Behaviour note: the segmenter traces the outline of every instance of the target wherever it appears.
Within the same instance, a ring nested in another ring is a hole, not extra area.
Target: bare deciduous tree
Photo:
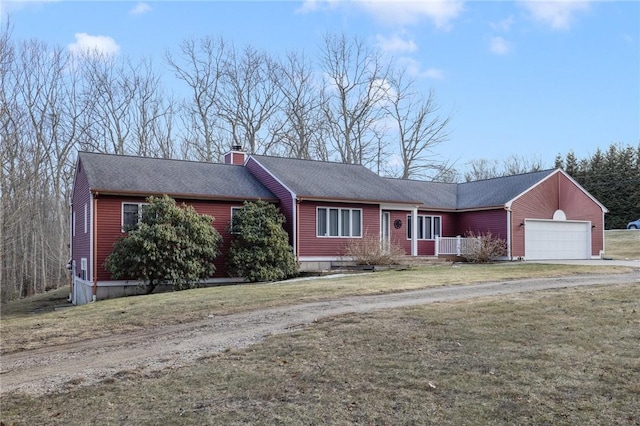
[[[277,141],[273,136],[278,133],[278,129],[268,129],[282,101],[282,94],[275,82],[277,74],[277,62],[264,52],[247,45],[240,54],[236,49],[231,49],[226,57],[223,89],[218,98],[220,105],[220,112],[232,137],[232,145],[246,146],[250,153],[265,154],[269,152]]]
[[[392,133],[392,138],[397,138],[399,154],[402,161],[401,169],[393,173],[404,179],[413,178],[424,178],[438,180],[442,180],[451,168],[450,164],[435,153],[435,148],[449,139],[448,126],[451,119],[451,115],[443,116],[438,115],[439,109],[433,90],[425,96],[414,91],[415,82],[411,79],[407,79],[405,73],[402,71],[388,80],[391,86],[389,97],[389,102],[386,108],[393,122],[396,131]]]
[[[64,264],[68,254],[65,249],[67,232],[59,227],[65,223],[66,210],[64,197],[67,193],[68,164],[65,157],[69,154],[75,135],[75,114],[68,114],[74,104],[68,99],[74,92],[68,89],[73,83],[67,72],[67,53],[59,48],[50,49],[46,44],[33,40],[14,45],[7,31],[2,34],[0,53],[2,67],[2,91],[0,119],[2,135],[2,171],[0,177],[2,192],[1,234],[2,238],[2,268],[1,295],[3,300],[37,293],[58,285],[65,280]]]
[[[473,160],[467,163],[468,169],[464,174],[466,182],[487,179],[500,176],[499,168],[499,164],[497,160],[491,160],[483,158],[479,159]]]
[[[320,89],[314,80],[314,73],[311,65],[302,54],[290,52],[279,66],[275,82],[283,97],[279,117],[280,123],[274,127],[279,130],[273,135],[283,147],[285,156],[296,158],[328,160],[327,150],[324,141],[325,128],[321,113],[321,100],[318,95]]]
[[[116,154],[156,155],[160,148],[165,156],[173,153],[173,146],[168,140],[171,134],[174,106],[174,100],[165,96],[159,77],[154,74],[151,62],[146,59],[134,64],[128,59],[116,58],[94,53],[90,53],[74,59],[81,72],[85,86],[83,91],[84,109],[84,141],[85,149]]]
[[[468,169],[465,173],[465,179],[467,182],[472,181],[525,173],[539,171],[543,169],[543,165],[540,159],[530,159],[516,155],[512,155],[503,161],[501,167],[498,160],[490,160],[485,158],[473,160],[467,163]]]
[[[149,63],[145,61],[133,66],[130,62],[96,55],[78,56],[61,47],[52,47],[41,41],[32,40],[13,43],[8,26],[0,35],[0,161],[0,189],[2,196],[0,215],[0,296],[3,300],[35,294],[67,283],[66,264],[68,260],[69,224],[68,206],[77,149],[97,150],[101,152],[172,155],[171,128],[173,106],[161,92],[162,88]]]
[[[182,103],[182,133],[183,153],[187,157],[203,161],[213,162],[218,160],[225,151],[228,145],[223,139],[220,109],[218,98],[221,88],[227,52],[227,45],[221,37],[216,38],[206,37],[199,40],[187,39],[181,42],[179,55],[166,54],[167,61],[177,78],[186,84],[191,94],[191,98]]]
[[[389,65],[384,63],[380,54],[368,48],[362,40],[355,38],[351,39],[343,35],[325,35],[320,58],[320,67],[326,79],[323,95],[322,107],[328,130],[328,139],[339,160],[346,163],[369,164],[374,162],[378,152],[377,135],[380,129],[379,121],[384,115],[384,104],[388,97],[388,87],[386,81],[389,75]]]
[[[533,172],[543,170],[543,164],[541,159],[537,158],[529,158],[515,154],[510,156],[504,161],[503,166],[503,175],[512,175]]]

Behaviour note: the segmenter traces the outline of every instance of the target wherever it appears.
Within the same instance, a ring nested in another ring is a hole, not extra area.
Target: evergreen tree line
[[[573,152],[567,153],[565,157],[558,155],[555,161],[555,167],[563,169],[605,206],[610,211],[605,216],[605,229],[625,229],[627,223],[640,217],[640,143],[635,147],[631,145],[626,146],[614,143],[604,152],[598,148],[594,154],[587,158],[578,159]]]

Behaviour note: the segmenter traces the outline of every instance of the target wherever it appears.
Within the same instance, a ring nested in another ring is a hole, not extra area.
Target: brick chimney
[[[242,150],[242,146],[238,145],[233,145],[230,152],[224,154],[224,163],[227,164],[240,165],[244,165],[246,157],[246,153]]]

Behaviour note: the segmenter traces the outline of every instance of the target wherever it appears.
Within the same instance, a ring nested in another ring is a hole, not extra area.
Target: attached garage
[[[525,260],[565,259],[589,259],[591,256],[591,223],[582,221],[539,220],[533,219],[525,219],[524,223],[525,233]]]

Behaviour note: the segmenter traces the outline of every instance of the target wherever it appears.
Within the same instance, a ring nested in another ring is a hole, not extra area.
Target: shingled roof
[[[457,209],[461,210],[477,208],[502,206],[513,199],[545,178],[556,171],[551,169],[541,171],[482,180],[458,184],[457,191]]]
[[[554,170],[541,171],[457,184],[386,178],[390,183],[395,186],[398,192],[406,194],[406,196],[414,198],[418,197],[425,208],[453,210],[461,210],[502,206],[540,181],[551,174]]]
[[[166,159],[81,152],[77,155],[87,177],[91,190],[104,193],[125,194],[139,194],[148,195],[165,194],[175,197],[183,197],[217,199],[258,199],[273,200],[277,198],[242,166]]]
[[[502,206],[556,171],[548,170],[458,184],[384,178],[360,165],[255,155],[250,156],[264,167],[295,193],[298,198],[388,203],[419,204],[426,208],[449,210],[462,210]],[[245,166],[142,157],[80,152],[79,160],[87,176],[91,190],[104,193],[153,195],[166,194],[175,197],[217,199],[257,199],[276,200],[276,196],[251,175]]]
[[[250,156],[275,176],[301,199],[321,199],[374,202],[399,203],[420,204],[421,197],[417,194],[411,194],[406,191],[398,191],[397,187],[391,184],[388,179],[383,178],[361,165],[317,161],[255,155]]]
[[[455,210],[457,206],[457,183],[451,183],[429,182],[423,181],[392,178],[385,178],[389,183],[394,186],[397,192],[406,194],[413,198],[417,198],[425,208],[432,208],[450,210]]]

